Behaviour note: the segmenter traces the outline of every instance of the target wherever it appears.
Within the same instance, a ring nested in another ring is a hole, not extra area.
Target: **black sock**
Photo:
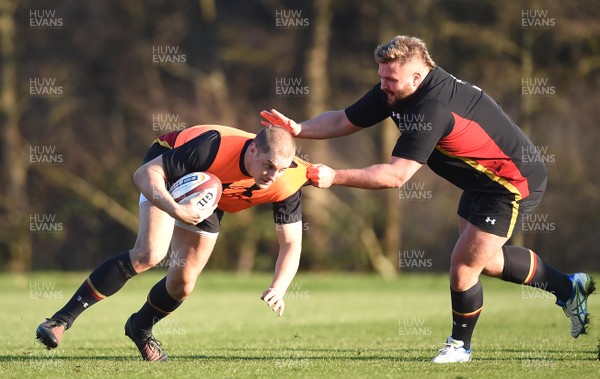
[[[470,349],[472,335],[483,306],[483,294],[481,282],[479,280],[473,287],[463,292],[459,292],[451,290],[451,296],[453,319],[452,338],[463,341],[465,349]]]
[[[154,325],[174,311],[181,305],[183,301],[178,301],[174,299],[168,294],[166,286],[166,277],[165,277],[153,286],[148,295],[146,303],[142,307],[135,315],[133,320],[135,333],[139,336],[152,334],[152,329]]]
[[[120,290],[128,280],[136,274],[127,251],[121,254],[111,257],[98,266],[83,283],[64,307],[54,314],[53,318],[56,318],[67,323],[67,329],[71,327],[76,318],[86,309],[101,300],[112,295]]]
[[[547,291],[556,295],[559,300],[565,301],[570,298],[572,290],[572,284],[567,275],[560,272],[545,262],[536,254],[532,251],[523,247],[511,246],[503,246],[504,264],[502,275],[502,280],[519,284],[524,284]]]

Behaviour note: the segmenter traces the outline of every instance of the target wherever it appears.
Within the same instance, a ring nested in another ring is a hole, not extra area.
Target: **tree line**
[[[55,269],[64,270],[86,269],[133,244],[137,228],[137,192],[130,179],[155,136],[201,123],[230,125],[255,132],[260,128],[259,110],[275,108],[300,122],[328,109],[341,109],[353,103],[378,81],[377,67],[371,55],[375,47],[400,33],[422,37],[439,66],[488,92],[532,139],[549,169],[549,184],[545,199],[512,242],[532,246],[548,261],[562,267],[600,269],[600,260],[594,237],[600,223],[599,179],[596,173],[600,158],[595,153],[599,143],[597,93],[600,75],[599,6],[593,2],[517,1],[351,1],[329,0],[301,1],[258,0],[242,1],[49,1],[5,0],[0,5],[0,101],[1,145],[0,262],[5,270]],[[376,271],[388,277],[409,270],[446,270],[457,233],[455,212],[460,192],[424,168],[404,188],[376,191],[339,188],[327,190],[305,187],[303,270]],[[277,249],[270,207],[260,207],[224,218],[222,232],[209,266],[218,269],[241,271],[270,270]],[[388,121],[352,136],[328,141],[298,140],[298,156],[312,162],[322,162],[336,168],[359,167],[388,160],[399,131]]]

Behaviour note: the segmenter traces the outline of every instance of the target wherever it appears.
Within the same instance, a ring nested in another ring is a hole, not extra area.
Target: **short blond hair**
[[[382,63],[399,62],[402,64],[409,62],[416,58],[420,60],[430,68],[434,68],[436,64],[431,57],[424,42],[420,39],[416,37],[399,35],[388,42],[377,47],[374,52],[374,56],[377,63],[384,64]]]

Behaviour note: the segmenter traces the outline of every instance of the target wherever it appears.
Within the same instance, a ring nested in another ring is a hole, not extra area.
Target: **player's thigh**
[[[205,235],[180,227],[175,227],[173,234],[167,279],[167,288],[171,285],[191,284],[193,286],[197,277],[206,265],[211,255],[217,240],[218,233]]]
[[[497,260],[499,253],[501,256],[501,248],[506,242],[508,238],[499,236],[485,231],[474,225],[467,223],[466,227],[456,243],[451,257],[450,284],[451,288],[455,291],[465,291],[473,286],[479,279],[479,275],[483,272],[486,267]]]
[[[458,216],[458,224],[459,236],[462,235],[463,231],[465,230],[468,223],[468,221],[464,218],[460,216]]]
[[[460,265],[475,268],[483,268],[490,259],[500,252],[502,247],[507,242],[507,237],[501,237],[483,230],[473,224],[467,223],[455,246],[452,254],[451,263],[453,267]]]
[[[134,247],[131,251],[131,255],[132,263],[142,265],[155,264],[159,262],[166,256],[173,231],[174,223],[174,219],[169,215],[148,201],[144,201],[139,204],[139,222],[137,238]]]
[[[501,252],[501,248],[508,239],[515,227],[519,209],[519,205],[514,194],[484,194],[465,191],[461,197],[458,208],[460,236],[456,244],[451,259],[453,275],[461,274],[461,271],[470,275],[474,272],[478,275],[489,262],[495,261]]]

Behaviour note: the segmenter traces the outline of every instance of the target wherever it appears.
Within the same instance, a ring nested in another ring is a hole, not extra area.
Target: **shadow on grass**
[[[427,348],[421,349],[399,349],[395,350],[385,349],[380,350],[370,349],[313,349],[309,348],[297,349],[234,349],[221,348],[209,350],[216,351],[238,352],[237,355],[206,354],[190,355],[179,355],[173,358],[182,359],[211,360],[279,360],[283,359],[296,360],[338,360],[377,361],[386,360],[408,362],[430,362],[436,351]],[[523,349],[506,348],[508,349],[497,349],[493,351],[474,352],[474,360],[487,362],[502,361],[541,362],[578,361],[597,361],[596,352],[592,350],[578,352],[582,354],[590,354],[590,357],[581,357],[575,358],[566,354],[564,350],[555,349],[553,350],[535,351]],[[249,353],[253,351],[260,352],[275,351],[279,353],[268,356],[250,356],[242,353]],[[307,356],[306,351],[313,354]],[[485,356],[491,353],[495,356]],[[324,353],[323,356],[317,353]]]
[[[0,362],[32,362],[37,361],[41,362],[46,361],[50,362],[53,361],[70,361],[83,360],[106,361],[130,361],[135,358],[128,356],[77,356],[67,355],[63,356],[59,355],[50,355],[52,356],[41,355],[44,353],[37,353],[37,355],[25,355],[21,356],[11,355],[0,355]]]
[[[314,348],[287,349],[241,348],[210,348],[217,354],[189,354],[169,355],[172,361],[198,360],[203,361],[271,361],[280,362],[335,361],[384,361],[429,363],[435,352],[430,349],[336,349]],[[579,352],[583,354],[590,354],[590,356],[575,358],[571,356],[566,356],[565,351],[557,349],[538,351],[523,349],[508,348],[483,351],[474,354],[474,361],[491,362],[521,361],[525,366],[533,366],[550,365],[554,363],[565,361],[597,361],[596,352],[592,350]],[[0,355],[0,362],[16,362],[40,364],[47,362],[62,362],[83,360],[96,361],[130,362],[141,361],[141,357],[128,355],[114,355],[100,356],[96,355],[84,356],[62,355],[44,350],[23,352],[23,355]]]

